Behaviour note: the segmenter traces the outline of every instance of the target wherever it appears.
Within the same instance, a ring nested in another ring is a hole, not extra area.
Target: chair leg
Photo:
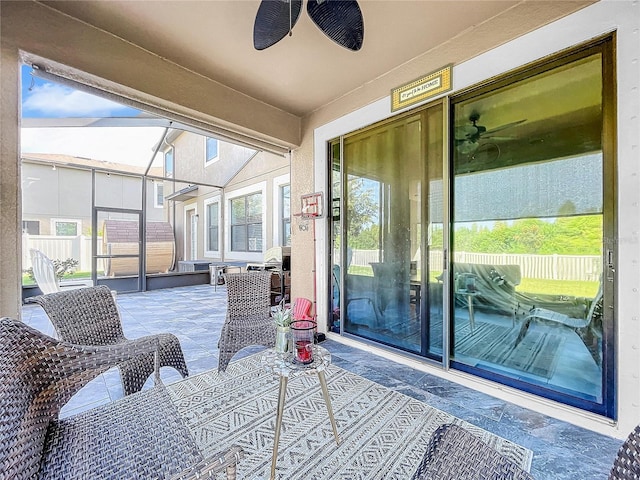
[[[522,341],[526,334],[533,318],[531,317],[528,318],[524,320],[517,338],[515,342],[514,348],[518,346],[518,344]]]

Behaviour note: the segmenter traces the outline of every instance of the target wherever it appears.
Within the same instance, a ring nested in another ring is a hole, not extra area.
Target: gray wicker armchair
[[[0,404],[2,408],[0,425],[0,477],[13,480],[40,479],[54,480],[107,479],[138,479],[195,478],[194,472],[207,475],[226,471],[228,480],[236,479],[235,467],[243,453],[239,446],[215,456],[214,460],[205,461],[162,384],[97,408],[63,419],[57,418],[61,407],[89,381],[116,364],[144,352],[155,353],[158,347],[158,338],[147,337],[122,344],[103,346],[78,346],[56,340],[16,320],[0,318]]]
[[[628,436],[618,451],[608,478],[608,480],[636,480],[640,479],[640,426],[636,426],[632,432]]]
[[[225,322],[222,328],[219,343],[219,362],[218,371],[225,371],[232,357],[243,348],[254,345],[261,345],[272,348],[275,344],[275,336],[276,328],[271,316],[270,290],[271,286],[271,272],[262,271],[260,272],[229,273],[225,275],[228,302],[227,315]]]
[[[124,335],[121,320],[115,300],[107,286],[97,286],[54,293],[28,298],[26,302],[39,304],[50,318],[59,339],[73,344],[98,346],[122,344],[130,341]],[[142,353],[118,364],[125,396],[140,391],[153,371],[154,367],[153,353]],[[174,368],[184,377],[189,375],[179,340],[174,334],[166,333],[151,336],[159,341],[159,358],[160,366],[169,366]]]
[[[471,433],[458,425],[450,424],[445,424],[436,429],[429,442],[427,450],[417,470],[411,480],[533,480],[533,477]]]

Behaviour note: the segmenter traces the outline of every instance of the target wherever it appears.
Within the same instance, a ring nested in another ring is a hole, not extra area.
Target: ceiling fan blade
[[[302,0],[262,0],[257,12],[254,24],[254,47],[258,50],[263,50],[273,45],[285,37],[297,22],[299,18],[302,7]]]
[[[307,5],[307,12],[314,23],[319,27],[321,31],[331,39],[340,45],[350,50],[357,51],[362,47],[364,35],[364,25],[362,13],[356,0],[308,0]]]
[[[455,139],[461,141],[466,140],[473,136],[478,134],[478,128],[473,125],[464,125],[455,127]]]
[[[524,119],[517,121],[502,125],[498,127],[483,132],[482,136],[485,137],[491,134],[505,129],[510,128],[525,122],[528,119]]]
[[[456,148],[459,153],[463,155],[467,155],[471,154],[476,151],[479,147],[479,143],[466,140],[460,142],[459,143],[456,147]]]
[[[515,140],[516,138],[517,137],[511,136],[496,136],[490,135],[488,136],[482,135],[482,140],[502,141],[506,141]]]

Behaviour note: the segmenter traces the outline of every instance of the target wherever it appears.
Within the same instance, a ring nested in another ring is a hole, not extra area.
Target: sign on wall
[[[394,111],[416,104],[434,96],[448,91],[452,89],[452,63],[441,69],[396,88],[391,91],[391,110]]]

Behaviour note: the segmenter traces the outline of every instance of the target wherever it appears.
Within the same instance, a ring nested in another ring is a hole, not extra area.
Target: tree
[[[361,177],[350,177],[346,188],[347,194],[347,230],[350,243],[362,233],[366,229],[372,226],[378,217],[379,203],[374,196],[378,194],[375,189],[377,182],[367,180]]]

